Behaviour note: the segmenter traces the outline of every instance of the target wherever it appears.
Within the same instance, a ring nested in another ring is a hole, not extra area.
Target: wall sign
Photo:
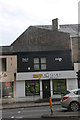
[[[62,58],[58,57],[54,59],[56,60],[54,61],[58,61],[61,62],[62,60]]]
[[[29,61],[29,58],[22,58],[22,62],[24,62],[24,63]]]

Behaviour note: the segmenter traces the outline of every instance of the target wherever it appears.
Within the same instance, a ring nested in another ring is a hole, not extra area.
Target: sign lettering
[[[29,60],[29,58],[22,58],[22,62],[28,62]]]

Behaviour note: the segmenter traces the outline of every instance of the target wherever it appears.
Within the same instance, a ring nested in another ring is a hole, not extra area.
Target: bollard
[[[50,98],[50,104],[51,114],[53,114],[52,103],[51,96]]]

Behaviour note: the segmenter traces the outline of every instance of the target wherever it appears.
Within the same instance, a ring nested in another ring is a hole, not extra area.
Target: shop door
[[[42,81],[43,93],[43,98],[49,98],[50,96],[50,80],[44,80]]]

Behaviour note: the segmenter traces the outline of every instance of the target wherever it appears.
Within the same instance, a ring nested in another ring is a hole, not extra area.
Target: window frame
[[[52,84],[53,84],[53,95],[60,95],[63,92],[66,91],[66,79],[53,79]],[[62,82],[65,86],[61,85],[61,83],[60,83],[60,86],[59,86],[59,82]],[[64,86],[64,90],[62,90]],[[58,85],[55,85],[55,83]],[[61,91],[58,90],[61,89]],[[56,82],[55,81],[56,81]],[[62,81],[63,81],[63,82]],[[54,82],[55,82],[55,83]],[[55,87],[55,88],[54,88]],[[57,87],[57,88],[56,87]],[[55,88],[56,88],[56,89]]]
[[[6,72],[7,70],[7,58],[0,58],[0,66],[1,64],[0,69],[1,67],[0,71],[2,72]]]
[[[34,70],[38,71],[42,70],[46,70],[47,68],[47,64],[46,60],[47,62],[46,57],[42,57],[38,58],[40,57],[35,57],[34,59],[33,57],[34,64]],[[38,59],[38,62],[35,62],[35,59]],[[36,67],[35,66],[38,66],[38,69],[35,69]],[[43,62],[42,60],[43,58]]]
[[[46,57],[42,57],[40,59],[41,63],[40,67],[41,65],[41,70],[46,70]],[[45,58],[45,62],[42,62],[41,59],[44,59]],[[45,68],[42,68],[42,65],[45,65]]]
[[[40,81],[38,80],[26,80],[25,83],[25,96],[31,96],[36,95],[40,95]],[[39,86],[38,85],[39,92],[36,92],[36,88],[37,82]],[[31,85],[31,81],[32,83],[34,85]]]
[[[34,69],[35,70],[40,70],[40,65],[39,65],[40,61],[39,63],[39,59],[40,58],[36,57],[34,59]],[[35,59],[38,59],[38,62],[35,62]],[[35,66],[39,66],[38,67],[35,67]],[[37,68],[38,69],[36,69],[36,68]]]

